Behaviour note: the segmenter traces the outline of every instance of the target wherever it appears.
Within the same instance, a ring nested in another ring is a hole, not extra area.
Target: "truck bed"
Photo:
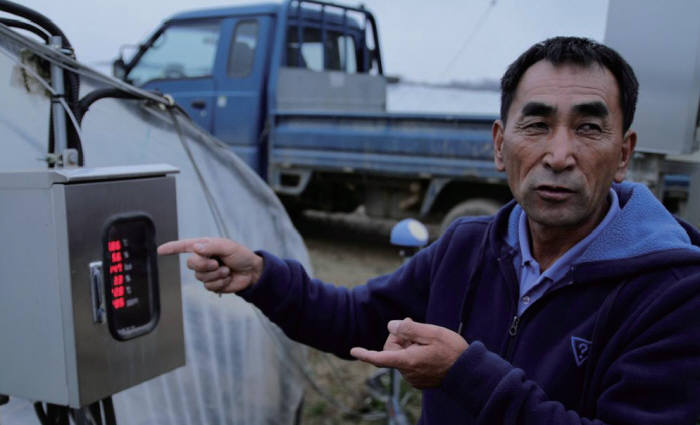
[[[422,177],[482,178],[503,180],[503,175],[497,172],[493,163],[493,151],[491,135],[493,116],[459,116],[397,113],[309,112],[284,111],[276,113],[270,135],[269,166],[271,170],[280,169],[302,168],[338,172],[356,172],[369,174],[414,177],[418,175]]]

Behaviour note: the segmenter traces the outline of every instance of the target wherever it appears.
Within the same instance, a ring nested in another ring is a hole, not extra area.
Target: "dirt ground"
[[[389,244],[388,225],[357,226],[354,222],[350,226],[315,218],[298,225],[307,245],[316,277],[335,284],[350,287],[363,283],[369,278],[390,272],[397,268],[402,262],[397,249]],[[357,361],[347,361],[319,351],[311,349],[309,353],[309,364],[318,386],[325,396],[309,386],[306,393],[302,415],[302,425],[334,425],[387,423],[383,416],[385,409],[383,403],[372,398],[365,381],[379,369]],[[412,389],[408,396],[410,400],[407,404],[408,415],[416,422],[420,404],[420,393]],[[346,409],[356,414],[348,414]]]

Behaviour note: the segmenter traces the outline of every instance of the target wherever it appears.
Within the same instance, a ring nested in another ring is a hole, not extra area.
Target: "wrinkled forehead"
[[[518,85],[508,114],[510,118],[515,118],[523,113],[525,106],[534,102],[544,104],[561,111],[568,110],[581,103],[601,103],[609,109],[611,116],[621,116],[621,111],[619,99],[619,90],[616,79],[608,69],[596,63],[588,65],[581,65],[573,63],[554,64],[543,59],[529,67],[523,75]]]

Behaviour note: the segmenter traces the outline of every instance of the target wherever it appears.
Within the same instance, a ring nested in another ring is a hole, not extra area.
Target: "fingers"
[[[190,239],[187,239],[172,241],[165,243],[161,245],[157,248],[157,253],[160,255],[170,255],[190,252],[194,252],[194,248],[195,244],[203,242],[206,239],[202,238],[194,238]]]
[[[221,238],[206,238],[198,241],[193,245],[195,253],[207,257],[212,257],[217,256],[222,258],[231,255],[236,251],[238,244],[230,240]]]
[[[359,347],[355,347],[351,349],[350,354],[357,359],[374,365],[378,367],[384,367],[401,369],[400,368],[404,365],[406,360],[405,351],[374,351]]]
[[[409,383],[417,388],[431,388],[439,386],[450,368],[469,345],[461,335],[446,328],[427,324],[417,323],[409,319],[390,321],[387,326],[390,333],[385,343],[383,351],[373,351],[358,347],[351,348],[350,354],[357,359],[378,366],[398,369]]]
[[[196,253],[204,257],[212,257],[217,256],[222,257],[234,254],[240,246],[235,242],[231,240],[222,238],[195,238],[178,240],[165,243],[158,247],[158,255],[168,255],[184,253]]]
[[[195,278],[205,283],[222,279],[227,277],[232,273],[228,267],[220,267],[215,270],[207,272],[195,272]]]
[[[401,320],[393,320],[388,323],[387,327],[390,333],[400,339],[406,340],[415,343],[426,345],[431,343],[440,338],[445,329],[441,327],[434,325],[415,322],[408,318]]]
[[[385,342],[383,349],[386,350],[399,350],[407,347],[412,342],[397,337],[394,335],[390,334]]]
[[[194,254],[187,258],[187,267],[192,270],[196,272],[208,272],[217,270],[221,265],[214,259],[202,256],[197,254]]]
[[[258,281],[262,273],[264,265],[263,258],[247,248],[231,240],[222,238],[200,238],[186,239],[168,242],[158,248],[159,255],[167,255],[191,252],[193,254],[187,258],[187,267],[195,272],[195,278],[203,282],[208,289],[223,292],[239,291],[248,287]],[[221,290],[222,285],[226,287],[226,291]]]
[[[210,291],[219,293],[226,292],[230,292],[229,287],[232,281],[232,276],[228,276],[222,279],[219,279],[206,282],[203,282],[206,289]]]

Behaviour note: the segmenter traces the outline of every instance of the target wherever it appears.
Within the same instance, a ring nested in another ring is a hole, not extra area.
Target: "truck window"
[[[209,21],[189,24],[181,24],[168,26],[141,57],[138,62],[130,71],[127,77],[134,85],[140,85],[155,79],[178,79],[204,77],[211,75],[216,53],[218,41],[220,22]]]
[[[249,75],[253,68],[258,36],[258,29],[259,25],[257,20],[249,20],[240,22],[236,25],[228,59],[227,72],[230,77],[239,78],[245,77]]]
[[[290,25],[287,35],[287,66],[307,68],[315,71],[336,70],[352,73],[357,73],[357,61],[355,40],[352,36],[343,34],[337,31],[327,30],[325,44],[326,63],[324,67],[323,60],[322,31],[317,28],[304,28],[303,37],[301,45],[301,59],[299,54],[298,28]]]
[[[354,38],[350,36],[346,35],[342,35],[337,39],[338,43],[338,47],[340,62],[340,69],[342,69],[349,73],[357,73],[357,68],[356,49],[355,47]],[[344,48],[346,53],[344,58],[343,52],[342,54]],[[343,61],[345,58],[345,62]]]

